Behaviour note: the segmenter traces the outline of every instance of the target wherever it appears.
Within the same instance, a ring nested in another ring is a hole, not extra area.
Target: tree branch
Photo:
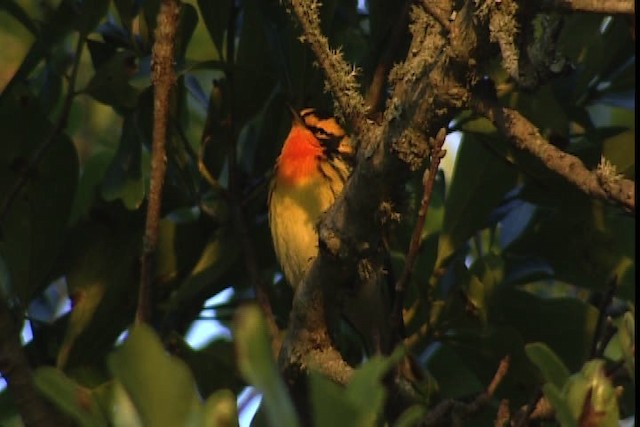
[[[538,129],[517,111],[502,107],[493,102],[477,98],[473,98],[471,105],[476,112],[486,117],[512,142],[519,148],[532,154],[543,162],[549,168],[564,178],[584,193],[619,205],[631,212],[635,212],[635,182],[622,178],[615,173],[615,169],[604,158],[596,171],[589,171],[578,158],[559,149],[543,138]]]
[[[340,302],[346,290],[355,282],[379,283],[383,262],[380,253],[382,224],[390,217],[381,218],[382,202],[390,199],[393,190],[407,179],[407,168],[420,168],[428,152],[425,135],[432,129],[441,129],[449,121],[451,112],[440,108],[432,108],[436,98],[434,91],[441,91],[451,98],[450,83],[444,71],[448,65],[446,55],[442,55],[446,40],[439,25],[429,18],[423,10],[414,7],[411,16],[412,42],[405,62],[392,70],[390,79],[394,87],[381,124],[365,121],[366,126],[358,126],[365,116],[345,110],[345,116],[352,119],[353,136],[360,141],[356,166],[342,193],[318,224],[319,253],[295,293],[288,332],[280,354],[280,364],[290,385],[299,379],[311,365],[339,383],[343,383],[350,378],[352,372],[332,343],[328,322],[337,320]],[[316,2],[314,16],[309,16],[309,7],[296,14],[304,31],[303,39],[312,45],[329,82],[342,81],[336,74],[349,68],[346,64],[335,66],[336,56],[329,55],[324,37],[317,41],[319,26]],[[339,83],[330,83],[329,87],[340,108],[346,104],[344,86]],[[368,315],[381,317],[389,334],[388,318],[370,309]],[[364,274],[372,277],[357,277],[363,271],[356,271],[356,265],[369,265]],[[302,8],[299,1],[293,1],[294,8]],[[354,304],[368,304],[356,300]],[[360,104],[360,94],[355,104]],[[438,86],[432,90],[432,82]]]
[[[143,252],[141,258],[141,269],[138,305],[136,315],[136,322],[140,323],[148,321],[150,313],[150,301],[153,276],[153,259],[157,248],[162,199],[162,193],[166,169],[166,144],[171,93],[175,80],[175,74],[173,60],[176,34],[180,9],[179,3],[175,0],[162,0],[158,16],[152,55],[152,80],[154,87],[154,118],[150,183],[145,230],[143,241]]]
[[[60,415],[44,400],[35,387],[30,367],[20,342],[19,335],[20,331],[19,326],[13,316],[4,296],[0,295],[0,372],[7,383],[8,388],[26,427],[53,427],[61,425]]]
[[[500,362],[495,374],[491,382],[484,392],[480,393],[472,402],[464,403],[453,400],[446,400],[437,405],[435,408],[431,409],[423,421],[422,426],[433,426],[444,425],[450,413],[454,419],[461,417],[467,417],[477,412],[481,409],[486,406],[493,396],[497,388],[507,374],[510,364],[510,356],[505,356]]]
[[[291,5],[304,34],[299,39],[308,44],[313,52],[317,61],[325,73],[327,87],[333,95],[338,107],[337,111],[344,115],[345,121],[359,133],[363,132],[366,125],[366,104],[359,90],[359,85],[356,79],[357,71],[355,67],[350,67],[344,59],[340,49],[332,50],[329,46],[328,40],[321,30],[319,14],[320,3],[316,0],[291,0]]]
[[[438,133],[433,141],[433,147],[431,151],[431,163],[428,169],[424,171],[423,182],[423,194],[420,205],[416,222],[413,231],[403,270],[400,277],[395,285],[395,295],[391,321],[392,335],[396,344],[402,341],[404,325],[403,318],[403,310],[405,289],[411,276],[421,243],[421,239],[435,180],[440,162],[446,153],[442,149],[446,136],[446,131],[443,127]]]
[[[632,0],[545,0],[543,3],[543,7],[550,7],[556,9],[561,9],[575,11],[609,14],[626,14],[631,15],[635,14],[635,2]]]

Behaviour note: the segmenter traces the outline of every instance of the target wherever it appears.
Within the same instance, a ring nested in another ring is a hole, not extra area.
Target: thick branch
[[[635,4],[634,0],[545,0],[543,3],[544,6],[575,11],[609,14],[635,14]]]
[[[19,339],[19,328],[4,297],[0,295],[0,372],[7,383],[9,391],[26,427],[45,427],[61,425],[59,415],[47,403],[37,391],[35,386],[30,368]]]
[[[304,31],[300,39],[309,45],[325,75],[327,85],[339,108],[339,112],[343,114],[348,124],[360,135],[366,125],[365,115],[366,111],[365,101],[359,91],[359,85],[356,79],[357,72],[355,68],[348,65],[339,49],[331,50],[328,40],[321,30],[319,14],[320,3],[315,0],[291,0],[291,5],[299,23]]]
[[[549,168],[588,195],[619,204],[628,211],[635,212],[635,182],[619,177],[611,170],[611,166],[605,161],[596,171],[589,171],[578,158],[559,149],[543,138],[538,129],[517,111],[502,107],[494,103],[477,98],[472,101],[472,108],[492,121],[499,130],[519,148],[532,154],[543,162]]]
[[[145,231],[141,261],[141,270],[138,306],[136,314],[136,323],[145,322],[149,319],[151,286],[153,275],[153,258],[157,249],[163,185],[166,171],[166,144],[171,91],[175,81],[175,74],[173,62],[176,33],[180,8],[177,0],[163,0],[159,11],[152,54],[153,55],[152,76],[154,88],[154,117],[150,184]]]
[[[365,258],[372,274],[380,274],[382,263],[377,252],[380,242],[381,223],[390,218],[380,218],[381,202],[388,200],[394,188],[408,177],[407,168],[421,165],[428,152],[424,135],[430,128],[442,128],[450,118],[444,109],[431,108],[435,98],[431,91],[431,82],[445,86],[448,80],[444,77],[448,59],[442,53],[445,42],[440,25],[428,19],[426,13],[414,8],[412,15],[412,41],[407,58],[403,64],[392,71],[393,93],[380,125],[370,122],[361,128],[356,125],[360,117],[355,115],[354,130],[360,142],[357,164],[342,193],[319,223],[320,250],[304,280],[296,290],[288,333],[280,357],[280,362],[287,378],[291,381],[304,374],[310,365],[324,359],[324,364],[316,367],[341,384],[350,377],[351,371],[333,345],[327,323],[337,318],[335,311],[346,288],[358,280],[357,265]],[[316,16],[310,17],[304,13],[295,12],[305,32],[302,37],[312,45],[326,45],[326,40],[311,42],[318,36],[307,32],[320,31]],[[338,80],[333,57],[327,60],[328,48],[323,50],[316,47],[319,63],[330,81]],[[330,86],[333,97],[343,104],[345,94],[340,85]],[[294,2],[294,8],[301,8],[299,2]],[[374,316],[383,314],[369,313]],[[418,130],[411,126],[420,126]]]

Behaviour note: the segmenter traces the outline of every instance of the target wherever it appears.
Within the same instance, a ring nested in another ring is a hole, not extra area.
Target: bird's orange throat
[[[278,160],[277,173],[277,178],[282,184],[289,185],[302,185],[319,173],[317,167],[318,159],[322,154],[323,150],[319,142],[313,134],[307,129],[300,125],[294,124],[285,142]]]

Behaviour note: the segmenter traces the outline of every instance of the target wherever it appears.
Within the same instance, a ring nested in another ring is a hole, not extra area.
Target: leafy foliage
[[[264,404],[253,424],[294,426],[301,422],[275,364],[263,317],[255,307],[243,307],[254,296],[248,247],[252,248],[258,279],[270,284],[271,304],[279,326],[286,327],[292,296],[275,262],[266,217],[267,181],[289,125],[287,105],[330,110],[331,102],[311,53],[298,40],[299,33],[279,1],[186,1],[182,7],[176,53],[177,80],[169,127],[168,165],[154,278],[153,327],[130,327],[135,309],[147,192],[153,104],[149,62],[159,1],[62,0],[55,9],[28,1],[10,0],[0,3],[0,44],[18,50],[16,55],[0,53],[0,293],[30,326],[34,339],[24,348],[34,366],[37,389],[77,425],[238,425],[236,397],[247,384],[262,392]],[[616,207],[588,198],[546,168],[540,161],[508,144],[489,122],[464,111],[451,123],[461,140],[458,149],[451,141],[445,174],[439,174],[422,238],[422,246],[405,299],[407,340],[423,375],[412,385],[420,399],[396,420],[396,426],[416,425],[433,406],[448,399],[468,399],[486,390],[502,357],[511,356],[510,369],[485,410],[473,418],[480,425],[492,425],[499,401],[505,398],[514,413],[542,389],[561,425],[615,425],[619,419],[635,416],[635,218]],[[551,140],[593,169],[603,154],[625,178],[635,178],[635,42],[625,18],[588,14],[567,14],[557,44],[573,70],[529,91],[512,86],[498,65],[486,73],[495,83],[502,103],[520,111]],[[317,425],[374,425],[385,417],[385,376],[400,358],[397,354],[384,358],[372,357],[358,368],[345,388],[314,372],[309,377],[310,416]],[[355,2],[323,1],[321,21],[332,46],[342,46],[345,57],[360,68],[363,86],[369,83],[398,10],[394,2],[367,1],[368,11],[358,10]],[[215,310],[216,320],[229,327],[235,317],[232,340],[218,338],[198,350],[185,341],[192,323],[211,311],[206,301],[230,286],[234,296]],[[402,269],[421,194],[420,172],[404,188],[402,218],[390,239],[394,269]],[[0,423],[15,418],[16,410],[5,389],[0,395]],[[69,45],[87,47],[70,60]],[[61,118],[67,98],[71,103],[68,120]],[[65,78],[77,62],[78,80]],[[115,344],[119,334],[130,331],[123,344]],[[616,289],[610,305],[606,303],[610,285]],[[59,313],[67,297],[72,311]]]

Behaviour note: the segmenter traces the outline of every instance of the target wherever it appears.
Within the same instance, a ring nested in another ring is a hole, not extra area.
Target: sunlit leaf
[[[91,390],[80,386],[67,376],[60,370],[50,367],[41,367],[34,374],[34,380],[38,390],[42,393],[61,410],[72,418],[79,426],[86,427],[98,427],[107,426],[108,422],[105,418]]]
[[[184,362],[166,353],[159,339],[149,327],[144,325],[138,325],[131,329],[128,337],[122,346],[109,357],[109,366],[115,376],[122,384],[129,395],[140,416],[143,425],[164,426],[171,426],[186,425],[196,419],[200,401],[199,397],[196,392],[193,376]]]
[[[571,376],[563,390],[563,394],[575,420],[580,420],[581,425],[598,426],[606,427],[618,425],[619,415],[616,393],[610,380],[605,373],[603,360],[592,360],[585,363],[581,371]]]
[[[561,389],[569,378],[570,373],[562,361],[558,357],[549,347],[542,343],[530,343],[525,346],[525,350],[529,358],[538,368],[541,372],[546,382],[549,382],[559,389]]]
[[[215,427],[217,426],[224,427],[231,427],[238,426],[238,416],[236,404],[236,396],[228,390],[220,390],[213,394],[205,401],[204,408],[204,416],[203,425]]]
[[[240,371],[247,381],[253,385],[262,393],[268,419],[271,426],[278,426],[289,427],[298,425],[297,416],[285,385],[281,377],[272,354],[272,348],[264,318],[259,308],[253,305],[240,308],[236,315],[234,334],[236,341],[237,360]]]

